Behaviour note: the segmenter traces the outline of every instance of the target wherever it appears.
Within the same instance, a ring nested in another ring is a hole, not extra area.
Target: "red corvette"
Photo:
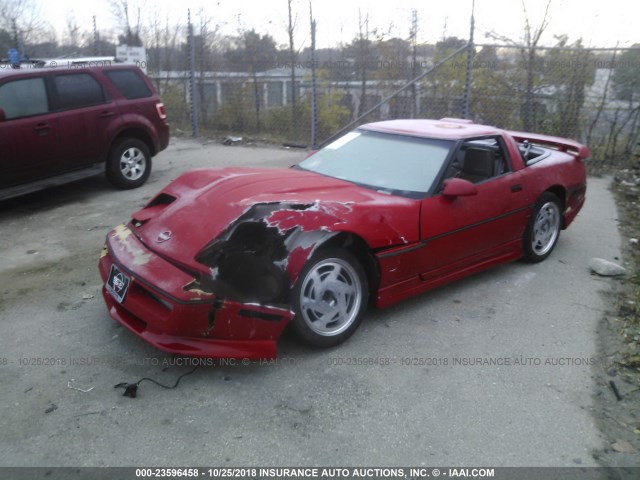
[[[289,323],[303,341],[317,347],[331,347],[345,340],[356,330],[369,303],[382,307],[496,265],[521,258],[533,263],[544,260],[556,245],[561,230],[569,226],[585,202],[587,147],[567,139],[506,131],[457,119],[385,121],[362,126],[321,149],[292,169],[213,168],[187,172],[167,186],[128,222],[109,232],[99,267],[105,284],[103,294],[111,316],[138,336],[165,351],[194,356],[236,358],[273,358],[276,354],[276,341]]]

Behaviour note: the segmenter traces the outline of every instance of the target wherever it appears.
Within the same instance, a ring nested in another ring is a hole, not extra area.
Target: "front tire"
[[[538,200],[535,207],[532,215],[529,220],[523,239],[523,248],[524,260],[530,263],[537,263],[546,259],[554,249],[559,237],[562,223],[562,216],[561,203],[557,196],[549,192],[545,192]]]
[[[340,344],[352,335],[359,326],[368,302],[368,282],[363,268],[356,258],[348,252],[337,248],[322,249],[311,258],[300,274],[292,292],[292,307],[295,313],[292,325],[297,334],[306,343],[317,348],[327,348]]]
[[[150,152],[146,144],[140,140],[132,138],[122,140],[115,144],[111,151],[107,164],[106,172],[108,180],[114,185],[121,189],[131,189],[136,188],[144,184],[147,180],[150,174],[152,165]]]

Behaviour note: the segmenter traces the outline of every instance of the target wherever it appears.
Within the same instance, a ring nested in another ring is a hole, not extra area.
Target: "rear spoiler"
[[[557,150],[571,154],[575,156],[580,160],[584,160],[588,158],[590,154],[588,147],[575,141],[563,138],[538,134],[533,134],[529,133],[508,131],[507,133],[511,135],[517,142],[527,142],[551,147]]]

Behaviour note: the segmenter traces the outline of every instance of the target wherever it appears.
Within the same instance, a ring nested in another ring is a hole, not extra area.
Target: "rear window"
[[[135,99],[149,97],[153,94],[149,88],[144,80],[140,77],[136,71],[130,70],[110,70],[105,72],[106,75],[123,96],[128,99]]]
[[[58,75],[54,76],[54,81],[58,96],[58,109],[69,109],[99,104],[105,102],[105,97],[101,86],[97,80],[89,74],[82,73],[72,74]]]
[[[18,118],[40,114],[48,112],[48,102],[44,79],[42,78],[27,78],[8,82],[0,86],[0,106],[5,112],[6,119]]]

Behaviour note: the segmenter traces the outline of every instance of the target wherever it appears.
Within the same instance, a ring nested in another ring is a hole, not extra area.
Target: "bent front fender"
[[[349,208],[342,204],[321,205],[317,203],[303,204],[284,202],[254,204],[232,223],[224,232],[211,242],[196,256],[196,260],[210,269],[210,275],[199,279],[199,287],[223,297],[236,301],[266,303],[277,305],[288,305],[290,291],[304,265],[318,247],[339,233],[339,227],[345,222],[339,217],[340,210]]]

